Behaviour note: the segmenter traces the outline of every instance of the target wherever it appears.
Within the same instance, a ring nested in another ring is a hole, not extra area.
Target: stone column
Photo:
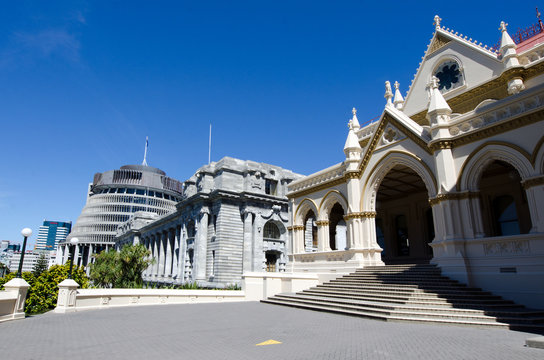
[[[206,281],[207,236],[208,222],[209,209],[202,207],[200,214],[200,218],[197,225],[197,232],[195,237],[194,252],[194,260],[193,269],[195,276],[193,277],[195,280]]]
[[[165,278],[167,279],[171,279],[172,277],[172,270],[173,248],[173,236],[172,232],[169,228],[164,234],[165,240],[165,249],[166,253],[165,266]]]
[[[30,286],[24,279],[20,278],[14,278],[5,284],[4,288],[6,292],[16,293],[17,299],[12,314],[10,318],[15,320],[16,319],[21,319],[25,317],[24,306],[25,308],[25,302],[28,290]]]
[[[253,239],[253,222],[254,214],[247,210],[244,210],[243,215],[243,230],[244,228],[243,237],[243,272],[249,272],[254,271],[253,266],[252,260],[253,256],[253,249],[252,245]]]
[[[158,272],[157,276],[161,281],[164,277],[165,269],[165,263],[166,251],[165,247],[166,243],[165,239],[165,235],[162,231],[157,234],[158,248],[159,263],[158,266]]]
[[[327,220],[320,220],[315,222],[317,226],[318,231],[317,236],[318,234],[318,252],[323,252],[327,250],[327,249],[330,250],[329,241],[329,221]]]
[[[265,256],[263,250],[263,226],[264,226],[261,222],[259,216],[255,215],[253,230],[253,241],[252,245],[253,261],[253,271],[261,271],[265,270],[266,262]]]
[[[173,258],[172,263],[173,261],[172,270],[172,278],[176,281],[179,277],[178,271],[179,267],[179,260],[181,255],[180,252],[180,239],[179,226],[176,225],[174,229],[173,230],[173,242],[174,240],[173,249]]]
[[[159,254],[159,240],[157,234],[155,234],[151,236],[151,241],[153,245],[153,256],[154,262],[151,275],[152,276],[156,279],[157,279],[159,272],[159,263],[160,259]]]
[[[182,225],[178,227],[179,231],[180,246],[179,250],[178,267],[177,277],[179,281],[179,282],[183,282],[184,278],[185,278],[184,274],[185,268],[185,258],[187,249],[186,232],[185,225],[183,222]]]
[[[140,244],[140,235],[138,234],[134,234],[133,240],[133,244],[134,246]]]
[[[59,288],[59,292],[57,301],[57,305],[55,309],[55,313],[64,313],[76,311],[76,305],[77,289],[80,285],[72,279],[65,279],[58,286]]]

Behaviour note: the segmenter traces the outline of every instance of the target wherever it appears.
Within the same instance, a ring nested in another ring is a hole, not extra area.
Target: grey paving
[[[544,350],[524,346],[526,339],[536,335],[508,330],[404,323],[393,323],[252,302],[240,303],[173,305],[138,307],[88,311],[61,315],[50,313],[0,324],[0,359],[212,359],[466,359],[544,359]],[[282,342],[276,345],[256,346],[256,344],[271,339]]]

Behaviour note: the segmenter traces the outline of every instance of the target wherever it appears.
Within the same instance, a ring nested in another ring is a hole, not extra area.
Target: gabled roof
[[[424,65],[429,61],[434,61],[438,55],[442,55],[448,52],[453,57],[459,54],[471,59],[470,64],[462,64],[466,70],[467,65],[481,68],[483,70],[487,69],[487,79],[495,75],[498,70],[502,68],[498,53],[495,49],[481,43],[448,28],[436,26],[435,31],[420,63],[405,99],[404,111],[411,116],[426,109],[428,102],[428,98],[423,99],[426,85],[429,80],[431,70]],[[480,83],[482,81],[471,81],[471,87]],[[477,72],[482,71],[478,68]],[[414,96],[416,99],[414,103]]]

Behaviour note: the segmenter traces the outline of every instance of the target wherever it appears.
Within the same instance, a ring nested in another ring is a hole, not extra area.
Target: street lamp
[[[26,246],[27,238],[31,236],[32,232],[33,231],[29,228],[23,228],[21,232],[24,238],[22,250],[17,274],[16,275],[17,279],[22,277],[22,270],[25,252],[26,250]]]
[[[79,241],[78,238],[75,237],[70,240],[71,245],[73,245],[73,247],[71,250],[70,264],[68,276],[68,279],[71,279],[72,273],[73,264],[74,260],[74,256],[76,247]]]

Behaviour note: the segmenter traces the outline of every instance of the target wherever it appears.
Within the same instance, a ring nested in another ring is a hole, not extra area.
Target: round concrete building
[[[70,234],[64,242],[60,244],[57,256],[57,263],[65,263],[69,257],[69,243],[72,238],[77,237],[79,241],[76,250],[76,264],[87,266],[91,259],[91,255],[113,246],[118,225],[128,220],[134,212],[143,211],[161,216],[175,211],[175,205],[180,200],[182,193],[182,183],[167,176],[163,170],[145,165],[126,165],[118,169],[95,174],[92,185],[90,183],[86,203]]]

